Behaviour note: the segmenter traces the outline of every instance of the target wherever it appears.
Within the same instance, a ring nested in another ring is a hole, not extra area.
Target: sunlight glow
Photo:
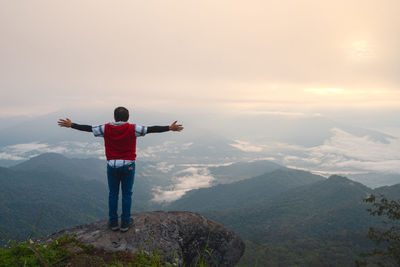
[[[340,88],[309,88],[304,91],[309,92],[316,94],[323,95],[339,94],[343,94],[345,93],[344,89]]]

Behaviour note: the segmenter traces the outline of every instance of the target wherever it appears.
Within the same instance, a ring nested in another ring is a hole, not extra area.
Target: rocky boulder
[[[152,212],[139,213],[132,215],[134,223],[128,231],[124,233],[117,231],[111,231],[107,226],[107,220],[104,220],[63,230],[48,236],[47,241],[51,241],[64,235],[75,234],[77,238],[85,244],[90,245],[97,249],[103,250],[107,252],[127,252],[134,253],[138,251],[149,253],[156,250],[160,252],[162,260],[169,263],[176,263],[179,265],[194,266],[197,261],[204,257],[205,261],[212,266],[233,266],[238,262],[244,251],[245,246],[242,240],[235,232],[220,224],[198,214],[189,212],[169,212],[158,211]]]

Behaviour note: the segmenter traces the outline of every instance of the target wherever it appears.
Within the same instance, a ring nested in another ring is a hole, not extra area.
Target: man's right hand
[[[59,119],[58,124],[61,127],[65,127],[70,128],[72,124],[71,120],[68,118],[64,119],[66,120],[62,119]]]

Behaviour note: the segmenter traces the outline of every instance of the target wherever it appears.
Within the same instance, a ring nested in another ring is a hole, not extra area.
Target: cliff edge
[[[45,240],[49,242],[64,235],[76,235],[76,238],[85,244],[106,252],[127,252],[133,254],[138,251],[149,253],[156,251],[160,252],[162,260],[169,263],[177,263],[178,265],[193,266],[202,257],[210,266],[233,266],[237,263],[244,252],[245,245],[241,239],[236,233],[224,226],[205,217],[195,213],[180,211],[173,211],[169,212],[159,211],[151,212],[137,213],[132,216],[134,223],[127,232],[123,233],[119,231],[111,231],[107,226],[107,220],[103,220],[88,224],[77,226],[57,232],[48,236]]]

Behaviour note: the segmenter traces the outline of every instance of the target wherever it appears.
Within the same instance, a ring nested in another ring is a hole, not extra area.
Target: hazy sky
[[[122,105],[172,111],[191,111],[208,110],[252,113],[317,111],[328,108],[333,109],[353,108],[370,109],[396,108],[400,106],[400,1],[338,0],[332,1],[310,0],[249,0],[245,1],[227,0],[175,1],[170,0],[122,1],[83,0],[75,1],[37,0],[31,1],[0,0],[0,116],[12,113],[25,114],[45,113],[54,110],[87,107],[105,107]]]

